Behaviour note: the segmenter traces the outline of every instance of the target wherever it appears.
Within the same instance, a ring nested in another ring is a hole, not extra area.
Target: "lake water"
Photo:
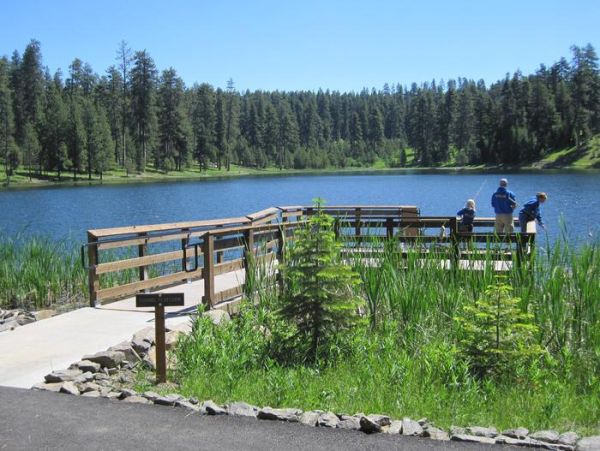
[[[24,233],[46,234],[56,239],[67,239],[78,242],[84,241],[86,229],[219,218],[243,215],[277,205],[310,205],[315,197],[324,198],[328,204],[398,204],[419,206],[422,215],[452,215],[463,206],[467,198],[477,199],[477,216],[494,216],[489,199],[497,186],[499,178],[508,176],[509,188],[515,192],[521,205],[538,191],[547,191],[549,199],[543,207],[542,215],[548,226],[548,234],[552,240],[559,232],[559,219],[563,214],[570,237],[578,241],[597,237],[600,230],[600,173],[520,173],[514,174],[486,173],[402,173],[315,175],[231,178],[199,181],[150,184],[62,187],[0,191],[0,232],[7,234]]]

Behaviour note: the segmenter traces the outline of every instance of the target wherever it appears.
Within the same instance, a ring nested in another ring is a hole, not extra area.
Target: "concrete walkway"
[[[131,338],[136,331],[154,325],[154,313],[152,308],[135,308],[135,296],[97,308],[83,308],[0,333],[0,385],[26,388],[43,381],[44,376],[54,370],[65,369],[71,364],[80,360],[84,355],[99,352]],[[204,289],[203,281],[199,280],[162,290],[164,292],[184,292],[185,307],[166,307],[167,314],[166,327],[173,326],[180,323],[190,321],[190,314],[196,312],[197,306],[201,301]],[[244,273],[239,271],[221,275],[216,278],[216,286],[219,291],[231,288],[243,281]]]

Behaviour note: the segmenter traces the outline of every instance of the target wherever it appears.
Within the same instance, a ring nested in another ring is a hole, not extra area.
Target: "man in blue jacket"
[[[514,193],[507,189],[508,182],[506,178],[502,178],[499,183],[499,187],[496,192],[492,195],[491,204],[494,209],[496,215],[495,224],[495,229],[496,233],[512,233],[514,229],[513,226],[513,212],[517,205],[515,195]]]
[[[527,223],[533,221],[537,220],[541,228],[545,228],[541,215],[540,210],[540,204],[543,204],[547,199],[546,193],[542,192],[538,192],[535,197],[531,198],[528,202],[525,203],[519,213],[519,221],[522,233],[527,233]]]

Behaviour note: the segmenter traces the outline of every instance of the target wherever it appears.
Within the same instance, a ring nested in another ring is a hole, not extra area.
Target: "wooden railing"
[[[304,224],[306,219],[315,211],[314,207],[298,206],[286,206],[267,209],[241,217],[214,220],[88,230],[87,265],[89,283],[90,305],[95,306],[144,292],[161,289],[186,282],[202,279],[204,286],[203,301],[208,307],[240,296],[243,290],[243,283],[219,292],[215,282],[218,276],[238,271],[242,273],[248,268],[250,252],[256,260],[269,262],[280,259],[285,240],[293,236],[294,229]],[[458,233],[455,217],[421,217],[418,208],[413,206],[327,206],[322,209],[336,219],[336,231],[347,252],[376,256],[386,238],[392,238],[402,246],[401,251],[405,253],[408,246],[426,253],[441,247],[456,259],[476,257],[477,242],[484,247],[492,241],[498,245],[497,259],[511,259],[532,251],[535,233],[512,234],[499,237],[489,230],[495,224],[492,218],[475,219],[475,233]],[[469,243],[469,249],[462,245],[463,241]]]

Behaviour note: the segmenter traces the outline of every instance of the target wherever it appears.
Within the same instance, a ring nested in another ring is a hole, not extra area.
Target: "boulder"
[[[136,352],[141,356],[144,356],[152,346],[152,343],[149,342],[145,340],[139,339],[133,339],[131,343],[131,345]]]
[[[449,440],[456,441],[467,442],[487,444],[495,444],[496,442],[495,438],[486,437],[467,434],[452,434]]]
[[[449,436],[448,432],[445,431],[441,429],[431,426],[430,426],[425,430],[423,435],[430,438],[434,440],[446,441],[450,440],[450,436]]]
[[[101,395],[101,393],[97,391],[87,391],[89,392],[82,393],[81,397],[82,396],[84,397],[99,398]]]
[[[82,384],[78,385],[78,388],[82,394],[89,393],[87,392],[95,391],[99,392],[103,389],[102,388],[101,386],[95,383],[91,382],[89,382]]]
[[[36,390],[49,391],[58,393],[63,383],[61,382],[55,382],[53,383],[39,383],[32,386],[32,389]]]
[[[162,396],[152,391],[145,391],[142,396],[149,400],[153,402],[158,398]]]
[[[60,382],[73,381],[79,376],[84,373],[78,369],[68,369],[66,370],[58,370],[51,373],[45,376],[45,381],[49,383],[56,382]]]
[[[357,431],[361,429],[360,421],[360,417],[344,415],[342,415],[340,421],[337,425],[337,429],[357,430]]]
[[[129,362],[137,362],[141,361],[141,358],[137,352],[135,351],[130,342],[126,341],[114,346],[108,349],[111,351],[123,352],[125,360]]]
[[[165,346],[166,350],[168,350],[173,349],[176,345],[179,338],[183,333],[179,331],[171,331],[165,334]]]
[[[47,319],[56,315],[57,314],[56,310],[48,309],[44,309],[33,313],[37,321]]]
[[[471,427],[467,427],[467,433],[471,435],[483,437],[493,438],[497,436],[498,435],[498,431],[494,428],[493,427],[489,428],[477,426],[473,426]]]
[[[317,424],[319,427],[323,427],[334,428],[339,424],[340,420],[333,412],[328,412],[321,414],[318,419]]]
[[[227,409],[224,408],[218,405],[211,400],[210,400],[203,402],[200,408],[201,412],[205,412],[209,415],[227,415],[228,413]]]
[[[416,421],[412,420],[406,417],[402,421],[402,435],[409,436],[423,436],[423,427]]]
[[[520,438],[516,438],[503,435],[500,435],[495,438],[497,444],[503,444],[515,446],[538,447],[542,447],[543,443],[528,437]]]
[[[558,439],[558,443],[566,445],[575,446],[580,437],[577,433],[570,431],[564,433],[560,435]]]
[[[592,436],[583,438],[578,442],[576,447],[577,451],[600,451],[600,435],[597,436]]]
[[[145,341],[151,345],[155,344],[155,328],[150,326],[137,332],[133,335],[132,342]]]
[[[85,372],[76,377],[74,380],[75,383],[83,383],[91,381],[94,379],[94,375],[91,372],[87,371],[89,372]]]
[[[165,396],[160,396],[155,399],[154,400],[154,404],[170,406],[174,406],[176,402],[184,398],[177,394],[170,394]]]
[[[360,416],[359,422],[360,426],[360,431],[368,434],[381,432],[382,426],[375,421],[370,418],[366,416]]]
[[[185,408],[194,412],[199,412],[201,408],[197,405],[192,403],[185,399],[181,399],[175,402],[175,407],[181,407]]]
[[[64,393],[74,395],[79,395],[80,393],[79,389],[76,386],[72,381],[68,381],[63,383],[60,389],[60,393]]]
[[[87,360],[83,360],[81,361],[76,363],[75,366],[79,369],[84,372],[88,372],[96,373],[101,369],[100,364]]]
[[[317,411],[309,411],[303,412],[299,419],[299,422],[308,426],[314,427],[316,426],[320,416],[323,412],[319,410],[315,410]]]
[[[110,369],[115,368],[125,359],[125,354],[120,351],[104,351],[92,355],[84,356],[82,360],[88,360],[99,364],[102,368],[106,368]]]
[[[179,323],[175,325],[172,325],[168,328],[172,331],[177,331],[187,335],[191,333],[192,329],[192,322],[190,321],[184,321],[186,322]]]
[[[258,413],[258,408],[243,402],[235,402],[228,405],[227,408],[228,414],[234,416],[238,416],[251,417],[256,418]]]
[[[520,439],[522,440],[527,438],[529,433],[529,430],[525,428],[521,427],[518,428],[510,429],[503,431],[501,435],[512,438],[516,439]]]
[[[143,361],[150,369],[155,370],[156,368],[157,363],[156,358],[156,347],[152,346],[147,352],[144,358],[143,357]]]
[[[397,420],[393,420],[395,421],[391,421],[389,429],[388,428],[387,433],[392,434],[401,434],[402,430],[402,423],[404,422]]]
[[[558,443],[560,435],[557,431],[551,430],[541,430],[543,431],[538,431],[530,435],[530,438],[544,442],[551,443]]]
[[[124,387],[121,391],[121,398],[124,399],[128,397],[135,396],[140,396],[136,391],[131,389],[125,388]]]
[[[260,409],[257,416],[259,419],[270,420],[275,420],[291,422],[299,422],[302,411],[298,409],[290,408],[283,408],[275,409],[267,406]]]

